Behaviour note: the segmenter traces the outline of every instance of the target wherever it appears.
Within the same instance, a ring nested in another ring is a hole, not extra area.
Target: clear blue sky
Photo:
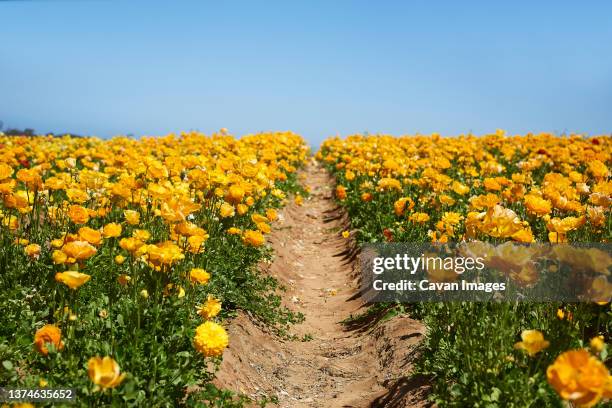
[[[0,119],[7,126],[35,128],[39,132],[66,130],[105,137],[117,134],[163,134],[167,132],[194,129],[209,133],[225,126],[236,135],[263,130],[295,130],[315,144],[330,135],[367,131],[397,134],[439,132],[443,134],[482,133],[503,127],[512,133],[539,131],[610,133],[612,127],[612,1],[569,2],[417,1],[214,1],[33,1],[0,1]]]

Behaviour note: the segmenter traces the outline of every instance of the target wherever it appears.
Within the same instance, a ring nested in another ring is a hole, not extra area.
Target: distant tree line
[[[23,136],[32,137],[38,134],[33,128],[26,128],[22,129],[10,127],[3,131],[3,123],[4,122],[0,121],[0,132],[1,132],[8,136]],[[79,138],[84,136],[77,134],[69,132],[56,132],[58,133],[50,132],[45,133],[45,135],[50,135],[54,137],[60,137],[68,134],[73,137],[77,137]]]

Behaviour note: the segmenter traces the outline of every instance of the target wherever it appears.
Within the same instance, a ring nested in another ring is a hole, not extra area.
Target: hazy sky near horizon
[[[230,2],[109,0],[75,1],[0,1],[0,120],[7,126],[57,132],[64,131],[108,137],[118,134],[155,135],[194,129],[209,133],[226,126],[235,135],[267,130],[294,130],[316,145],[327,136],[360,132],[402,134],[439,132],[448,136],[471,131],[478,134],[502,128],[514,133],[547,131],[598,134],[612,132],[612,1],[572,2],[406,1],[234,1]]]

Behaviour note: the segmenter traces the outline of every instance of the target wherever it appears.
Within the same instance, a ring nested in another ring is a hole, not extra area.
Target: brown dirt
[[[274,249],[275,255],[273,262],[264,269],[287,287],[284,297],[287,307],[305,314],[305,322],[291,329],[299,340],[285,340],[270,333],[243,313],[229,324],[230,347],[226,350],[216,384],[253,397],[277,396],[280,407],[424,407],[430,405],[426,400],[427,385],[422,379],[409,377],[415,352],[414,347],[420,340],[424,332],[422,324],[405,316],[401,316],[382,322],[375,316],[368,321],[347,326],[339,322],[350,316],[362,313],[366,310],[358,295],[358,272],[355,268],[356,249],[351,245],[351,240],[342,238],[341,231],[348,227],[348,219],[332,198],[333,181],[327,172],[313,161],[301,174],[304,183],[312,188],[310,198],[304,201],[303,206],[289,205],[283,210],[274,230],[268,239]],[[312,340],[300,341],[306,335],[312,336]]]

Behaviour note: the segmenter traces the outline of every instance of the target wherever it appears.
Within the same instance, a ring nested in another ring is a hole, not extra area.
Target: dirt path
[[[365,310],[356,292],[358,272],[354,268],[355,250],[351,249],[350,240],[342,238],[341,231],[348,227],[348,220],[332,198],[333,181],[325,170],[313,162],[308,165],[301,175],[305,183],[311,187],[311,196],[302,206],[290,205],[282,211],[282,218],[268,239],[275,251],[275,258],[268,272],[279,279],[288,289],[285,298],[287,306],[305,314],[305,322],[295,327],[293,331],[301,341],[282,340],[266,332],[245,315],[239,316],[230,326],[230,347],[225,354],[218,380],[221,385],[253,396],[277,396],[280,407],[344,407],[423,406],[424,386],[417,380],[407,380],[414,354],[412,349],[422,336],[423,328],[421,324],[406,317],[398,317],[380,324],[373,321],[347,328],[341,321]]]

